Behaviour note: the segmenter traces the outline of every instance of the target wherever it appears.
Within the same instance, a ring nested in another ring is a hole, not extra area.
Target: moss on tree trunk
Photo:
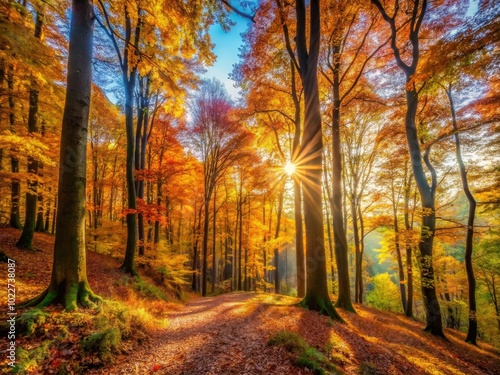
[[[87,280],[85,238],[86,155],[88,119],[91,93],[92,43],[94,14],[92,0],[74,0],[71,23],[66,100],[64,109],[61,139],[58,196],[59,205],[56,220],[56,232],[52,273],[51,281],[48,288],[39,296],[24,305],[28,306],[45,307],[52,304],[62,303],[67,310],[74,310],[79,305],[87,307],[100,299],[91,290]]]

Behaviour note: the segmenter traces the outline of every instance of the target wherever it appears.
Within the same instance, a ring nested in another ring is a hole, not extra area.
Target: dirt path
[[[167,314],[170,324],[167,329],[156,332],[147,343],[128,356],[117,361],[112,368],[104,369],[93,373],[120,374],[146,374],[155,372],[161,374],[253,374],[307,374],[307,371],[293,366],[287,352],[281,348],[266,346],[268,334],[264,331],[262,321],[265,317],[266,305],[251,301],[255,294],[247,293],[232,293],[216,297],[198,298],[185,305],[181,310]]]

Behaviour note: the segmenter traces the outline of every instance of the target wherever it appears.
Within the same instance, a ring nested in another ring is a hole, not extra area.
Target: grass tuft
[[[42,310],[35,308],[27,311],[21,316],[19,320],[20,332],[23,333],[28,337],[34,335],[43,325],[46,321],[50,314]]]
[[[282,330],[269,338],[268,345],[273,346],[282,346],[290,352],[294,354],[295,358],[294,362],[298,366],[305,367],[312,370],[315,375],[342,374],[343,372],[330,362],[327,357],[318,350],[309,346],[304,338],[297,334],[289,331]]]

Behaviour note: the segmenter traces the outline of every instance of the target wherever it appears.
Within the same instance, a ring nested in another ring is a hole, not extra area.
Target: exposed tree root
[[[346,301],[339,299],[338,299],[334,305],[337,308],[341,308],[347,311],[352,313],[356,313],[351,301]]]
[[[52,285],[37,297],[19,305],[22,307],[27,307],[44,308],[51,305],[63,304],[66,311],[71,311],[75,310],[80,306],[84,308],[89,308],[94,307],[96,303],[102,301],[102,298],[93,293],[87,282],[81,282],[79,283],[73,283],[68,286],[64,283],[60,284],[58,288],[51,287]]]
[[[306,293],[306,295],[297,305],[308,309],[316,311],[323,315],[327,316],[334,320],[344,323],[346,322],[343,319],[338,313],[329,299],[324,299],[318,296],[312,296]]]
[[[134,266],[132,264],[131,266],[124,263],[119,267],[119,269],[128,274],[135,277],[139,277],[139,275],[136,270]]]

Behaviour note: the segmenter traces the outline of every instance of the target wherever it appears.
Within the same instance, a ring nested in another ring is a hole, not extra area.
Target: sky
[[[218,24],[213,25],[210,30],[212,41],[215,45],[214,52],[218,59],[213,66],[208,68],[204,76],[207,78],[216,78],[223,82],[228,92],[234,100],[239,99],[238,89],[234,87],[234,81],[229,79],[229,74],[231,73],[233,65],[239,62],[239,49],[242,44],[242,39],[241,34],[247,30],[251,23],[251,21],[232,13],[230,17],[236,24],[228,33],[224,32]]]

